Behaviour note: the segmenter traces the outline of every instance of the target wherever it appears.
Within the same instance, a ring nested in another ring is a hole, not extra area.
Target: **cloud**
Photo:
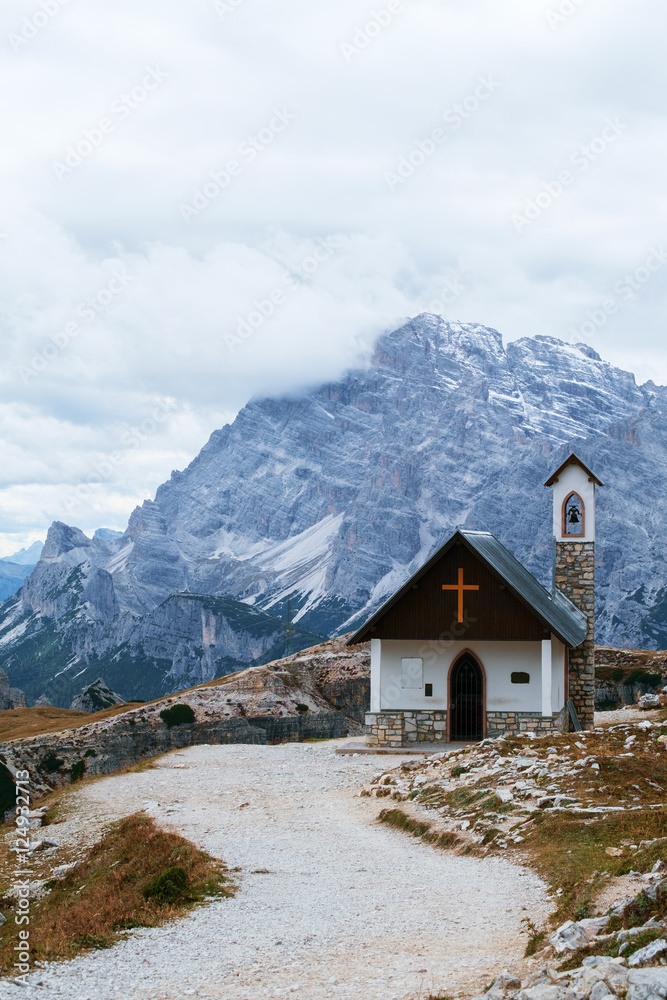
[[[538,333],[588,341],[608,360],[667,382],[663,327],[667,290],[667,266],[652,270],[627,297],[620,289],[641,270],[664,237],[665,68],[654,5],[543,0],[391,0],[368,5],[352,0],[324,6],[289,0],[277,7],[268,0],[118,3],[110,7],[99,0],[6,0],[0,13],[0,39],[7,41],[0,82],[12,99],[2,105],[3,132],[16,140],[3,148],[0,217],[0,319],[3,335],[0,422],[0,549],[10,552],[43,532],[55,516],[91,530],[103,523],[122,528],[130,510],[197,450],[252,394],[286,392],[333,377],[365,357],[376,333],[440,302],[449,318],[488,323],[509,339]],[[603,142],[610,119],[623,124],[614,141]],[[152,421],[157,426],[139,442],[131,433]],[[87,483],[101,465],[112,470],[95,485]]]

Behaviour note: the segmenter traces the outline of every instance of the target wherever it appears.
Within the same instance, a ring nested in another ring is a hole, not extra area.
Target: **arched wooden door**
[[[466,652],[455,661],[450,672],[449,694],[450,741],[474,741],[483,739],[484,689],[484,677],[479,663],[475,657]]]

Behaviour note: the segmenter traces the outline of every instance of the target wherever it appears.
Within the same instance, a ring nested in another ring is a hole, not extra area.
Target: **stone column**
[[[587,634],[584,642],[577,647],[569,650],[568,695],[574,703],[581,724],[584,729],[592,729],[594,724],[595,684],[595,644],[594,637],[595,615],[595,543],[588,541],[556,541],[555,585],[564,594],[586,615],[588,622]]]

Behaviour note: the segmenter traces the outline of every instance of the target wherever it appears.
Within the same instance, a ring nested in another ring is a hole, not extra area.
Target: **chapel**
[[[371,696],[366,722],[370,746],[400,747],[420,742],[435,743],[475,741],[509,732],[566,731],[573,723],[590,730],[594,722],[595,489],[603,484],[574,453],[544,483],[553,490],[554,575],[551,593],[489,532],[458,530],[348,641],[349,645],[371,640]]]

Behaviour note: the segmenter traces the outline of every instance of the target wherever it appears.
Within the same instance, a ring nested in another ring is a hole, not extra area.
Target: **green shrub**
[[[297,711],[301,714],[306,714],[309,710],[309,706],[305,704],[301,703],[300,703],[296,705],[296,707]]]
[[[661,674],[657,673],[652,673],[640,668],[636,668],[628,676],[625,682],[626,685],[643,684],[653,687],[661,686],[663,682]]]
[[[85,764],[83,760],[78,760],[80,761],[75,762],[70,769],[70,778],[73,783],[79,780],[84,776],[85,770]]]
[[[143,895],[146,900],[154,899],[159,903],[173,904],[185,896],[189,888],[189,880],[188,875],[184,868],[176,866],[166,869],[148,884],[143,891]]]
[[[177,704],[160,711],[160,717],[168,727],[172,727],[195,722],[195,714],[193,710],[189,705],[183,704]]]
[[[92,758],[97,756],[97,755],[96,751],[92,748],[90,748],[85,751],[84,757],[88,758]]]
[[[41,761],[41,769],[47,773],[54,773],[60,769],[64,765],[64,760],[55,756],[54,754],[49,754]]]

